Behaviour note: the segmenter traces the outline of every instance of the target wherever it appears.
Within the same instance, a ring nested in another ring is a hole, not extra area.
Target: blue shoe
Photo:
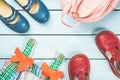
[[[16,0],[16,2],[20,4],[20,6],[22,6],[22,8],[26,11],[37,21],[41,23],[45,23],[48,19],[50,14],[49,13],[48,9],[47,8],[41,0],[28,0],[28,1],[27,5],[23,6],[21,4]],[[36,13],[32,14],[31,15],[30,11],[33,7],[34,3],[37,3],[39,6],[39,8]]]
[[[11,29],[16,32],[20,33],[24,33],[28,31],[29,27],[29,23],[28,22],[19,12],[9,5],[11,7],[12,11],[12,15],[8,17],[4,17],[0,16],[0,20]],[[10,24],[11,21],[12,23],[15,19],[16,21],[16,18],[18,17],[19,15],[19,17],[18,21],[14,24]],[[6,2],[6,4],[7,4],[7,3]]]

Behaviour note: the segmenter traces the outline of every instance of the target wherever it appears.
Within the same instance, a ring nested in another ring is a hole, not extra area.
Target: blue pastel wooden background
[[[95,23],[82,23],[78,26],[74,28],[69,28],[62,24],[60,18],[61,20],[61,14],[62,10],[59,4],[59,0],[42,0],[46,5],[48,8],[50,12],[50,18],[48,22],[44,24],[41,24],[37,22],[28,15],[14,0],[5,0],[10,4],[22,14],[23,14],[30,23],[30,29],[27,33],[23,34],[19,34],[14,32],[8,28],[0,21],[0,68],[1,68],[5,60],[8,60],[13,55],[14,50],[17,46],[20,47],[21,47],[28,37],[32,37],[32,38],[36,39],[37,43],[33,56],[34,59],[35,57],[35,63],[39,65],[40,65],[45,61],[49,64],[53,62],[53,60],[57,57],[59,53],[63,53],[66,57],[66,59],[62,65],[61,64],[60,70],[63,70],[65,74],[63,80],[69,80],[68,71],[66,70],[68,70],[66,65],[68,64],[70,58],[74,55],[80,53],[86,54],[89,58],[91,66],[91,70],[90,77],[91,80],[120,80],[120,79],[115,76],[112,72],[106,60],[99,50],[98,50],[96,45],[94,39],[97,33],[102,30],[110,30],[117,34],[120,38],[120,4],[109,14],[106,17],[99,21]],[[72,22],[74,21],[68,18],[67,20],[72,21]]]

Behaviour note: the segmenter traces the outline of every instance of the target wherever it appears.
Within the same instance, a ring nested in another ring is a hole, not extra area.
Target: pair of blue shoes
[[[11,7],[12,11],[12,15],[8,17],[4,17],[0,16],[1,21],[7,25],[8,27],[16,32],[20,33],[24,33],[28,31],[29,27],[29,22],[16,10],[12,7],[13,6],[7,5]],[[38,0],[28,0],[27,6],[26,4],[25,6],[19,5],[22,6],[23,9],[31,15],[31,17],[32,17],[37,21],[41,23],[44,23],[48,20],[49,16],[49,12],[47,8],[42,1]],[[34,3],[35,3],[39,4],[39,8],[36,13],[32,14],[29,12],[33,7]],[[19,17],[18,21],[14,24],[10,24],[10,22],[14,21],[14,19],[15,21],[17,17]]]

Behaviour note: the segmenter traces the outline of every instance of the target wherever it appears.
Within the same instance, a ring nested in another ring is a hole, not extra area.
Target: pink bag
[[[119,1],[120,0],[60,0],[61,5],[63,9],[62,16],[62,20],[61,18],[62,23],[68,26],[69,27],[73,27],[78,25],[82,22],[95,22],[101,19],[116,7],[116,6]],[[76,19],[77,23],[76,21],[76,24],[72,25],[65,23],[63,17],[67,14],[68,14],[75,19]]]

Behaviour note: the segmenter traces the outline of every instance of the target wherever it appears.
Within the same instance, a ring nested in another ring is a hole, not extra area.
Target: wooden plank
[[[116,9],[120,9],[120,1],[116,7]]]
[[[112,72],[109,66],[107,61],[105,60],[90,60],[91,68],[90,76],[90,80],[100,80],[98,79],[105,80],[118,80],[120,79],[116,77]],[[65,72],[63,73],[65,74],[63,79],[61,80],[69,80],[68,71],[68,64],[69,60],[65,60],[67,61],[63,61],[65,62],[61,65],[60,70]],[[35,63],[39,65],[40,65],[44,62],[48,62],[46,63],[50,64],[54,61],[52,60],[36,60]],[[0,68],[3,67],[1,65],[3,65],[4,60],[0,60]]]
[[[46,0],[42,0],[42,2],[46,5],[49,10],[54,9],[61,9],[61,7],[58,0],[53,1],[55,0],[52,1],[50,0],[51,1]],[[16,9],[19,10],[24,10],[20,7],[22,6],[19,6],[17,2],[14,0],[5,0],[5,1]],[[54,5],[53,6],[53,4],[54,4]]]
[[[120,34],[119,28],[120,22],[120,14],[118,10],[120,9],[120,2],[116,8],[117,10],[112,12],[103,19],[95,23],[84,23],[80,24],[80,26],[73,28],[69,28],[62,24],[60,20],[61,16],[61,10],[62,10],[58,0],[53,0],[55,1],[49,0],[42,0],[46,5],[50,11],[51,17],[50,15],[50,20],[46,23],[45,24],[41,24],[37,22],[33,19],[24,11],[22,11],[23,9],[13,0],[6,0],[7,2],[18,10],[19,10],[21,14],[22,14],[27,18],[30,23],[30,30],[26,33],[24,33],[28,35],[24,35],[20,36],[21,35],[14,32],[8,28],[1,22],[0,23],[1,24],[0,27],[0,52],[1,52],[0,57],[0,70],[5,60],[9,58],[13,55],[14,55],[14,49],[18,46],[21,50],[23,47],[23,45],[28,37],[32,37],[32,38],[36,39],[37,43],[36,48],[33,55],[33,58],[35,58],[35,63],[39,65],[40,65],[44,62],[46,62],[49,64],[51,63],[56,56],[58,56],[59,53],[63,53],[66,57],[68,60],[64,60],[66,61],[61,65],[60,70],[64,71],[65,75],[63,79],[64,80],[69,80],[68,73],[68,66],[67,67],[66,64],[68,65],[69,60],[72,56],[79,53],[83,53],[87,55],[89,57],[91,65],[91,75],[90,73],[91,80],[100,80],[98,79],[105,80],[119,80],[112,72],[107,62],[104,57],[98,49],[94,41],[95,35],[91,35],[94,34],[95,34],[101,30],[105,29],[110,30],[111,30],[117,34]],[[70,23],[75,22],[72,19],[67,17],[68,18],[67,21],[72,22]],[[43,34],[45,35],[40,35]]]
[[[34,38],[37,42],[36,47],[34,51],[33,57],[36,58],[55,58],[59,53],[63,53],[66,57],[66,58],[70,58],[74,55],[80,53],[86,54],[89,58],[96,59],[96,58],[99,59],[104,59],[104,57],[100,51],[98,49],[95,43],[94,38],[96,36],[0,36],[0,52],[1,50],[0,58],[10,58],[13,54],[14,56],[14,51],[16,47],[20,47],[20,49],[24,47],[23,46],[25,43],[27,38],[30,37]]]
[[[42,0],[46,6],[47,6],[49,10],[61,10],[61,6],[59,2],[59,0]],[[20,10],[24,10],[13,0],[4,0],[11,5],[16,9]],[[116,8],[116,9],[120,9],[120,2],[117,7]]]
[[[74,28],[69,28],[62,24],[61,21],[61,11],[50,11],[51,16],[50,17],[49,21],[47,23],[43,24],[41,24],[37,22],[32,18],[25,12],[24,11],[20,11],[26,18],[29,22],[30,24],[30,28],[28,32],[24,34],[95,34],[95,31],[100,29],[101,28],[111,30],[117,34],[120,34],[119,28],[120,24],[120,15],[119,17],[120,13],[119,11],[113,12],[108,15],[103,19],[95,23],[82,23],[78,26]],[[1,22],[0,23],[1,25],[0,26],[1,30],[0,28],[0,34],[17,34],[17,33],[11,30],[5,25]],[[75,21],[73,20],[72,19],[68,17],[66,21],[68,21],[72,23],[73,22]]]

